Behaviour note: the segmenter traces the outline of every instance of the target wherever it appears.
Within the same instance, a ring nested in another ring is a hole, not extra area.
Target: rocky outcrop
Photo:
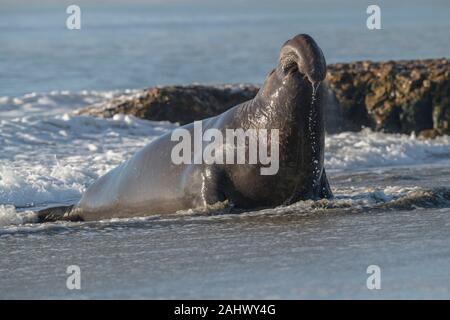
[[[450,62],[446,59],[436,59],[434,60],[394,61],[384,62],[369,62],[369,61],[330,65],[327,77],[328,83],[335,94],[343,116],[345,129],[357,130],[362,126],[366,126],[378,131],[405,133],[413,132],[427,135],[448,134],[450,121],[450,83],[449,79],[450,69]]]
[[[329,101],[326,112],[326,126],[328,132],[356,131],[368,126],[374,130],[396,133],[409,133],[414,132],[424,137],[432,137],[443,134],[450,134],[450,64],[448,59],[431,59],[425,60],[375,62],[367,61],[329,65],[326,84],[329,92]],[[184,124],[218,114],[237,104],[252,98],[258,92],[258,87],[253,85],[232,85],[216,86],[191,85],[187,86],[170,86],[149,88],[133,96],[116,99],[102,105],[89,106],[78,111],[78,113],[108,117],[118,113],[130,114],[142,118],[152,120],[165,120]]]
[[[190,85],[186,86],[175,86],[155,87],[143,90],[142,92],[131,96],[124,96],[100,105],[89,106],[78,111],[79,114],[86,114],[104,117],[111,117],[119,113],[133,115],[140,118],[151,120],[176,122],[181,124],[185,124],[219,114],[231,107],[242,102],[253,98],[259,90],[258,86],[250,85],[229,85],[217,86]]]

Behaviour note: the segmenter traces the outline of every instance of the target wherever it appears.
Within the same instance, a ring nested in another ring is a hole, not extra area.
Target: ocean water
[[[449,57],[450,43],[448,39],[450,3],[444,0],[377,1],[381,9],[382,29],[377,31],[368,30],[366,26],[366,10],[371,1],[293,0],[272,1],[266,0],[238,0],[218,1],[210,0],[108,1],[108,6],[101,1],[76,0],[81,9],[81,31],[66,30],[66,7],[75,2],[66,0],[40,1],[39,4],[24,0],[0,0],[0,96],[17,96],[32,92],[49,92],[53,90],[68,90],[76,92],[87,90],[135,89],[158,84],[215,83],[260,83],[273,67],[282,44],[297,33],[308,33],[315,38],[330,63],[366,59],[378,60]]]
[[[302,201],[290,206],[233,214],[225,210],[180,212],[174,215],[80,223],[68,222],[36,224],[34,210],[50,205],[74,203],[93,181],[128,158],[140,148],[178,125],[166,122],[153,122],[122,115],[107,119],[75,115],[74,110],[92,103],[101,103],[122,95],[132,96],[145,87],[158,84],[217,83],[261,83],[276,60],[279,47],[290,36],[302,32],[313,34],[330,62],[370,59],[377,60],[450,56],[448,36],[450,5],[445,1],[381,1],[383,30],[370,32],[365,26],[367,2],[361,1],[319,1],[245,2],[229,1],[115,2],[107,7],[99,2],[78,1],[82,11],[82,31],[65,30],[65,2],[48,1],[38,7],[22,1],[0,1],[0,209],[0,298],[389,298],[450,298],[450,136],[421,141],[414,136],[378,133],[368,130],[327,135],[325,165],[335,196],[334,200]],[[66,267],[77,264],[81,270],[81,290],[67,290]],[[381,269],[381,290],[367,290],[368,265],[378,265]]]

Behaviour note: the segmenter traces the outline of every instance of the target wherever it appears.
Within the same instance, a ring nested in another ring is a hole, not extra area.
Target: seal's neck
[[[254,121],[256,125],[274,128],[276,127],[282,130],[284,127],[307,122],[307,117],[317,109],[320,105],[316,103],[320,88],[320,82],[311,83],[307,77],[295,70],[286,73],[279,67],[271,72],[255,98],[255,106],[253,112]]]

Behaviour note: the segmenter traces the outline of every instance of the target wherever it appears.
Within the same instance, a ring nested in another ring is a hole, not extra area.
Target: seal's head
[[[283,91],[283,100],[298,105],[304,104],[309,105],[306,96],[312,97],[326,75],[326,62],[322,51],[312,37],[306,34],[300,34],[285,42],[281,48],[277,67],[268,75],[260,93],[266,100],[271,99],[274,93]]]
[[[325,79],[326,73],[326,62],[322,51],[313,39],[308,34],[299,34],[285,43],[281,48],[279,60],[279,66],[284,73],[295,72],[297,71],[307,77],[308,80],[313,84],[319,83]]]

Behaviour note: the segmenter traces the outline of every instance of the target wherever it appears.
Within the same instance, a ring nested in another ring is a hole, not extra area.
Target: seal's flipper
[[[327,176],[326,175],[325,169],[324,167],[323,172],[321,178],[321,187],[320,194],[321,198],[325,198],[329,199],[333,198],[333,194],[330,187]]]
[[[52,222],[61,220],[72,221],[81,221],[82,219],[77,215],[70,215],[71,212],[74,206],[75,205],[70,205],[68,206],[64,206],[52,207],[41,210],[37,212],[38,217],[38,221],[41,223],[46,222]]]

